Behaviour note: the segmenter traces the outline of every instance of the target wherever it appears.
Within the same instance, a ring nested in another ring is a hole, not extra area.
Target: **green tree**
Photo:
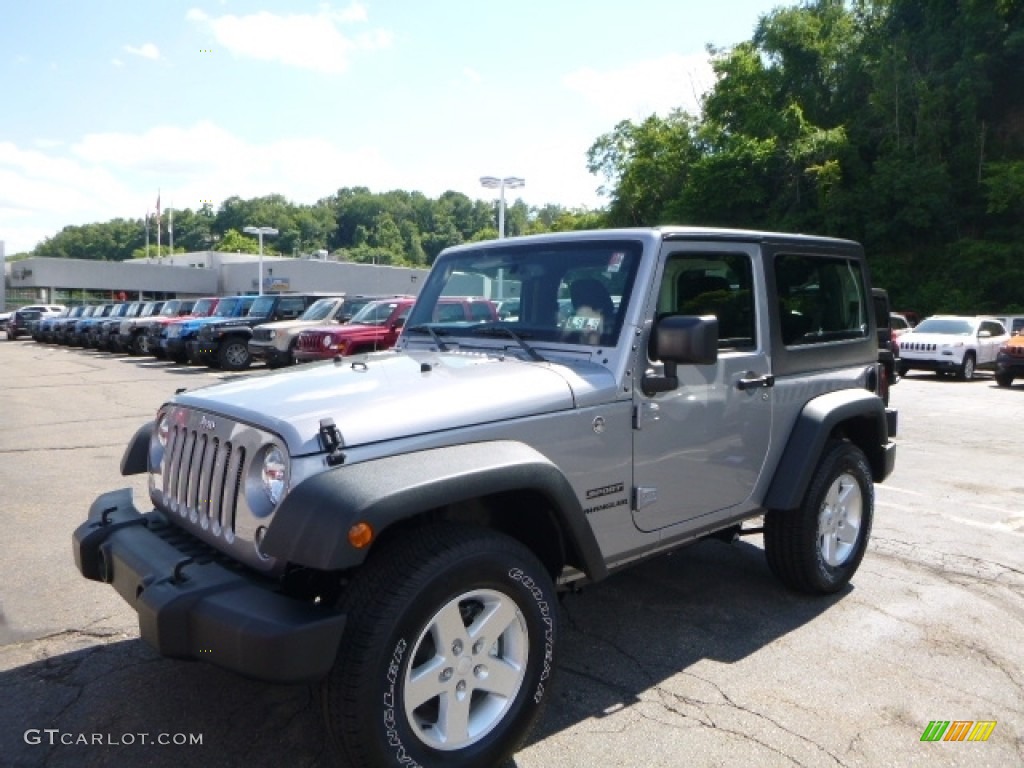
[[[214,250],[224,252],[237,252],[254,254],[259,253],[259,243],[257,237],[246,235],[234,229],[229,229],[215,245]],[[273,252],[270,246],[270,238],[264,238],[264,254]]]

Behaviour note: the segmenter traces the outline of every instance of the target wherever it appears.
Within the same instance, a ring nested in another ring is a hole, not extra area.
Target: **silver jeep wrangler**
[[[84,577],[111,584],[138,613],[141,636],[166,657],[201,660],[272,682],[324,680],[328,726],[346,761],[355,766],[494,766],[517,748],[542,710],[558,660],[558,591],[706,537],[763,531],[767,562],[786,587],[808,593],[831,593],[845,587],[865,554],[873,517],[874,489],[894,468],[896,417],[880,400],[875,321],[863,249],[851,241],[770,233],[673,227],[582,232],[500,240],[448,249],[439,256],[393,350],[223,384],[173,397],[133,439],[122,462],[123,474],[148,473],[152,511],[138,512],[127,489],[100,496],[74,535],[75,560]],[[433,312],[441,297],[479,295],[520,305],[516,315],[444,322]]]

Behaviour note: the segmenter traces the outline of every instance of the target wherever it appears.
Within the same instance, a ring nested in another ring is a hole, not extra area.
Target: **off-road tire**
[[[142,334],[136,333],[131,339],[128,348],[129,354],[132,356],[139,356],[147,354],[148,343]]]
[[[401,538],[380,544],[348,587],[341,605],[348,619],[335,665],[322,688],[326,722],[334,744],[351,768],[415,765],[454,768],[500,765],[521,744],[549,697],[557,636],[556,594],[549,574],[532,553],[514,539],[491,530],[445,523],[407,533]],[[420,675],[417,707],[406,708],[413,669]],[[461,709],[468,725],[464,733],[458,726]],[[491,695],[496,688],[506,696]]]
[[[217,352],[217,362],[220,369],[227,371],[237,371],[244,370],[250,367],[252,359],[251,355],[248,351],[247,342],[236,338],[228,338],[220,343]]]
[[[827,443],[800,507],[793,510],[771,510],[765,515],[764,538],[766,558],[772,572],[790,589],[808,594],[827,594],[837,592],[847,584],[857,570],[866,550],[872,524],[874,500],[871,470],[862,451],[850,442],[843,440],[831,440]]]
[[[1013,375],[1002,373],[995,373],[995,381],[999,387],[1010,387],[1012,384],[1014,379]]]

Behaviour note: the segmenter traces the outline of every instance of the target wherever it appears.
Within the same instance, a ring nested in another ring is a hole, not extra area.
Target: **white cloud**
[[[159,50],[155,44],[148,42],[140,46],[123,45],[123,50],[131,54],[152,60],[156,60],[160,58]]]
[[[116,67],[122,67],[124,66],[124,62],[119,59],[115,58],[114,58],[112,59],[111,60],[111,64]]]
[[[280,15],[264,11],[244,16],[228,15],[212,17],[201,10],[193,8],[186,13],[186,19],[209,29],[218,43],[237,57],[279,62],[289,66],[331,74],[343,73],[348,70],[353,52],[370,51],[391,47],[392,35],[388,30],[375,29],[353,37],[346,36],[340,29],[341,25],[367,21],[367,12],[361,4],[356,3],[341,11],[334,11],[327,7],[314,14],[292,14]]]
[[[405,156],[368,144],[338,144],[318,136],[296,135],[258,143],[243,138],[208,120],[185,126],[161,125],[139,133],[94,133],[65,145],[39,140],[30,148],[0,141],[0,236],[7,241],[8,254],[28,250],[65,226],[105,221],[119,217],[137,219],[154,206],[158,188],[164,207],[199,209],[202,200],[212,200],[215,208],[228,196],[247,198],[275,193],[305,205],[332,194],[340,187],[365,186],[376,192],[401,189],[436,197],[448,190],[458,190],[473,199],[491,199],[493,191],[481,189],[478,180],[483,173],[524,176],[527,186],[510,193],[510,201],[520,197],[530,205],[556,203],[569,207],[602,205],[595,192],[600,180],[585,171],[583,155],[593,137],[548,138],[503,154],[501,162],[495,165],[494,137],[482,136],[424,155]]]
[[[642,119],[654,113],[666,116],[672,109],[681,108],[696,116],[700,111],[700,98],[714,85],[714,75],[706,53],[683,56],[675,54],[636,63],[622,69],[602,72],[589,68],[582,69],[565,76],[562,81],[566,87],[582,95],[588,102],[611,120]]]
[[[465,67],[462,71],[465,78],[470,82],[474,84],[478,84],[482,82],[483,79],[479,72],[469,67]]]
[[[202,200],[214,200],[214,207],[231,195],[248,198],[277,192],[299,203],[312,203],[344,186],[367,185],[379,190],[402,187],[401,175],[375,147],[352,147],[344,151],[325,139],[297,136],[260,144],[246,141],[209,121],[186,127],[158,126],[140,134],[114,133],[86,135],[69,148],[50,146],[39,149],[26,149],[9,142],[0,142],[0,229],[9,254],[33,248],[42,238],[52,236],[64,226],[120,218],[140,218],[153,204],[160,188],[164,207],[199,209]]]

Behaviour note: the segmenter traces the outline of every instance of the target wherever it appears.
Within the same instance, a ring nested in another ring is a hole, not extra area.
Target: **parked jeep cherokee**
[[[320,297],[307,294],[268,294],[256,298],[244,317],[220,320],[203,325],[198,333],[194,350],[190,349],[190,359],[229,371],[243,370],[251,366],[252,356],[248,347],[253,328],[259,325],[284,320],[295,320]]]
[[[615,570],[702,539],[761,531],[762,516],[766,561],[783,583],[798,591],[825,595],[842,589],[860,565],[872,527],[874,488],[893,471],[895,418],[878,397],[878,349],[867,269],[861,247],[847,240],[716,229],[662,228],[579,232],[497,240],[447,249],[438,256],[394,350],[225,383],[172,397],[133,438],[121,463],[124,474],[147,473],[151,511],[140,513],[127,489],[100,495],[73,536],[75,563],[86,578],[108,583],[138,612],[141,636],[167,657],[202,660],[266,681],[323,680],[327,724],[350,766],[417,765],[498,766],[522,740],[549,697],[562,634],[556,590],[602,579]],[[441,319],[436,313],[445,294],[464,293],[473,285],[521,297],[515,321]],[[559,322],[558,303],[566,298],[570,312]]]
[[[354,296],[341,295],[318,299],[299,318],[268,323],[253,328],[251,338],[248,344],[249,351],[254,361],[264,361],[270,369],[290,365],[296,362],[294,355],[299,333],[304,329],[316,326],[345,323],[370,302],[377,299],[399,297],[369,296]]]
[[[911,330],[901,335],[899,342],[900,359],[898,365],[901,376],[911,370],[931,371],[937,374],[953,374],[962,380],[971,381],[978,369],[995,369],[998,350],[1010,337],[1001,323],[994,318],[963,316],[937,315],[925,319]]]
[[[369,303],[344,325],[319,326],[305,329],[300,333],[294,354],[297,362],[307,362],[388,349],[394,346],[415,301],[412,297],[379,300]],[[435,318],[445,322],[474,321],[497,321],[498,316],[494,306],[488,299],[469,299],[454,297],[442,297],[437,304]]]

